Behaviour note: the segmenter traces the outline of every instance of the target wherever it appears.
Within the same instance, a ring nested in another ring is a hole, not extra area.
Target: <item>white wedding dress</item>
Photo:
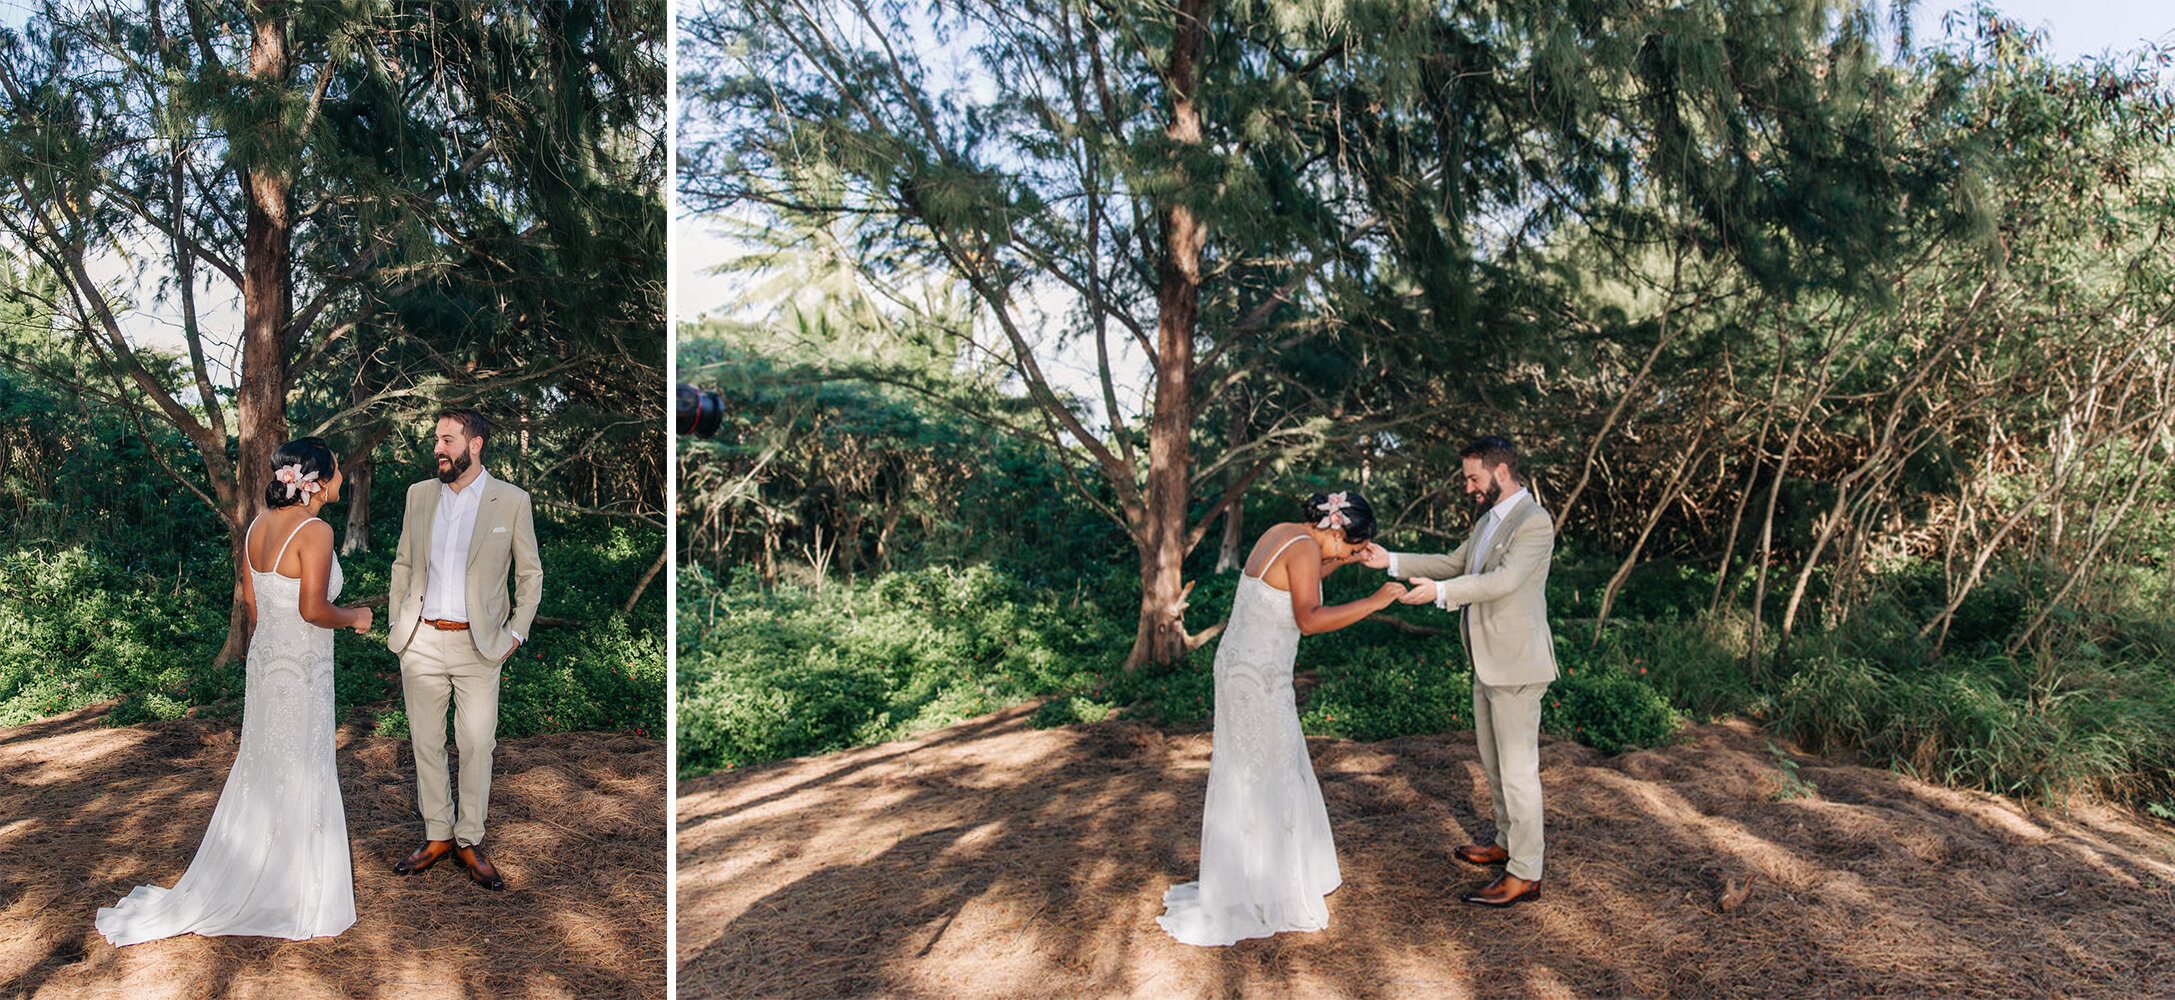
[[[1218,947],[1282,932],[1320,930],[1329,924],[1325,896],[1341,884],[1327,813],[1298,718],[1292,685],[1292,672],[1300,636],[1289,594],[1243,572],[1229,620],[1215,656],[1213,744],[1202,826],[1199,881],[1175,886],[1164,897],[1166,911],[1156,921],[1180,943]]]
[[[300,580],[251,567],[258,619],[247,653],[242,727],[237,756],[193,861],[172,889],[140,885],[114,906],[97,910],[95,926],[113,945],[125,945],[182,934],[263,936],[298,940],[339,934],[355,922],[352,868],[335,760],[332,631],[302,620],[299,609]],[[331,566],[326,601],[336,599],[344,578],[336,556]]]

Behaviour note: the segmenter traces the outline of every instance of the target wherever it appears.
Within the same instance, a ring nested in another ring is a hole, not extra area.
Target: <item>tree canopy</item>
[[[181,1],[143,4],[45,2],[23,30],[0,32],[0,248],[11,265],[7,299],[23,311],[7,340],[6,364],[75,405],[126,413],[156,468],[225,521],[236,552],[276,445],[303,432],[331,437],[367,495],[367,469],[380,446],[446,403],[474,404],[499,420],[543,505],[662,526],[663,446],[658,424],[664,349],[664,11],[661,2],[306,3]],[[161,351],[136,332],[147,314],[177,331],[178,348]],[[239,652],[245,629],[237,602],[226,655]],[[358,505],[349,540],[367,539],[367,504]]]
[[[1157,3],[753,3],[700,6],[683,16],[680,194],[684,205],[779,247],[821,246],[821,269],[853,273],[854,309],[807,277],[814,262],[755,252],[729,265],[751,285],[782,281],[801,294],[738,317],[800,344],[910,330],[975,387],[995,373],[1018,407],[867,357],[845,364],[801,348],[777,353],[809,376],[904,384],[1047,447],[1085,502],[1126,532],[1139,558],[1143,606],[1131,663],[1172,662],[1214,633],[1184,627],[1187,558],[1223,517],[1227,566],[1248,490],[1356,481],[1398,498],[1392,528],[1461,535],[1454,450],[1481,432],[1518,437],[1571,543],[1619,564],[1598,618],[1636,570],[1660,560],[1716,570],[1710,611],[1745,614],[1759,664],[1811,617],[1830,626],[1869,605],[1903,567],[1933,567],[1940,596],[1912,624],[1937,640],[1991,563],[2044,554],[2049,575],[2032,584],[2042,619],[2086,595],[2165,492],[2171,318],[2167,288],[2171,104],[2156,52],[2070,66],[2049,61],[2019,26],[1983,9],[1945,39],[1895,39],[1902,12],[1857,2]]]

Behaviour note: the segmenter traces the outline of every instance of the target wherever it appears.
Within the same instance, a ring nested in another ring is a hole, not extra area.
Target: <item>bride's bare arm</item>
[[[1318,634],[1346,627],[1395,602],[1406,591],[1404,584],[1389,582],[1367,597],[1343,605],[1326,606],[1321,603],[1321,581],[1323,574],[1323,561],[1320,549],[1311,538],[1301,538],[1282,556],[1293,607],[1294,617],[1302,634]]]
[[[362,633],[369,629],[373,615],[368,607],[342,608],[330,604],[327,599],[332,553],[333,532],[329,524],[319,520],[312,520],[304,525],[296,537],[297,555],[301,563],[299,611],[304,620],[327,629],[351,627]]]

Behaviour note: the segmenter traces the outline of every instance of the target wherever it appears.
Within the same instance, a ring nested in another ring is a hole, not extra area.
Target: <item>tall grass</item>
[[[2078,795],[2147,805],[2175,798],[2175,673],[2157,662],[2128,663],[2113,671],[2103,664],[2054,661],[2040,664],[1995,655],[1951,658],[1915,675],[1885,670],[1860,657],[1824,654],[1811,658],[1776,686],[1772,724],[1815,750],[1842,751],[1932,781],[2058,804]]]

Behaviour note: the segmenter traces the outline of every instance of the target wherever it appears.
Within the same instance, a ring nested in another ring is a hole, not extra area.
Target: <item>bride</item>
[[[1214,947],[1285,931],[1318,931],[1329,923],[1324,897],[1341,883],[1326,811],[1297,716],[1291,675],[1300,636],[1338,630],[1396,601],[1406,589],[1393,581],[1359,602],[1323,607],[1321,578],[1366,554],[1376,525],[1370,506],[1356,491],[1312,496],[1305,504],[1306,523],[1275,524],[1259,538],[1248,560],[1214,663],[1213,744],[1202,827],[1199,881],[1175,886],[1165,894],[1166,911],[1156,921],[1181,943]]]
[[[140,885],[112,907],[98,909],[94,925],[114,946],[184,934],[269,936],[297,940],[338,934],[355,923],[352,870],[334,755],[332,630],[346,626],[365,633],[373,623],[371,609],[333,606],[343,582],[330,525],[315,516],[325,505],[338,500],[343,478],[325,441],[310,436],[285,444],[272,456],[273,479],[266,488],[266,511],[251,524],[245,546],[244,600],[255,626],[246,655],[243,718],[238,753],[195,858],[172,889]]]

